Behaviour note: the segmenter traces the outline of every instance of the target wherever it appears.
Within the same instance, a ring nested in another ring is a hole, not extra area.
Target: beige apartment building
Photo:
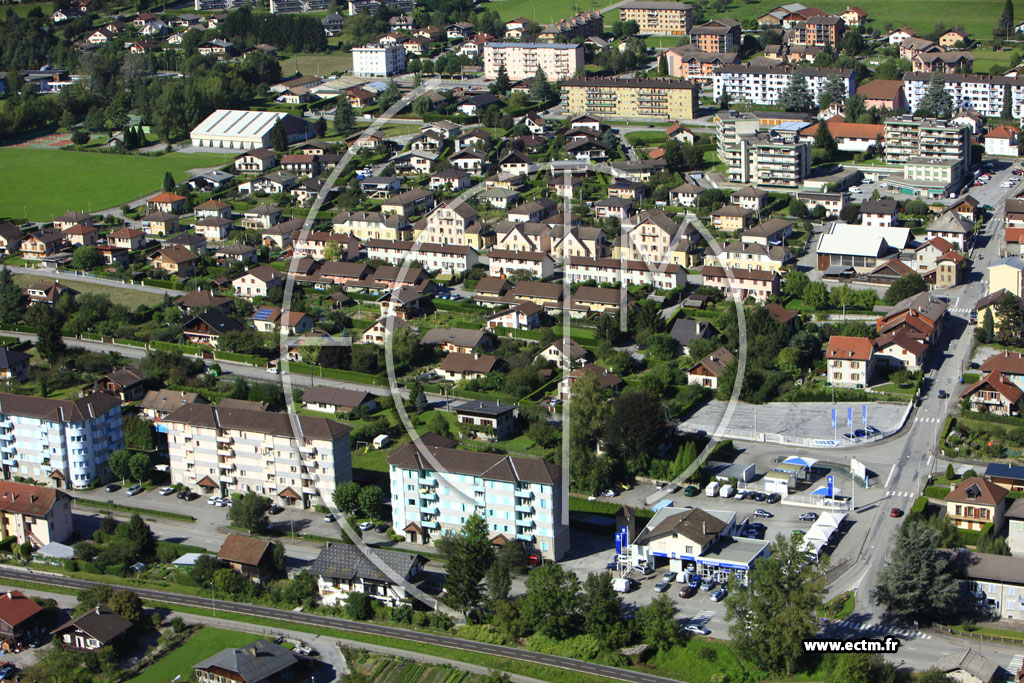
[[[830,337],[826,353],[828,386],[852,388],[865,388],[870,382],[874,367],[874,348],[871,340],[866,338],[834,335]]]
[[[685,3],[650,0],[635,0],[620,6],[620,21],[637,21],[640,35],[672,35],[681,36],[689,34],[692,24],[692,8]]]
[[[170,460],[171,482],[223,495],[253,491],[281,505],[294,505],[306,508],[323,503],[319,491],[329,496],[337,484],[352,480],[349,426],[324,418],[298,417],[294,428],[290,415],[253,410],[220,408],[216,406],[192,403],[180,406],[164,418],[163,423],[166,427]]]
[[[585,114],[615,117],[676,120],[688,120],[693,118],[699,94],[699,87],[689,81],[663,78],[644,79],[595,78],[572,78],[561,85],[568,96],[568,111],[572,116]]]
[[[797,190],[801,185],[803,179],[810,175],[810,142],[799,138],[798,134],[792,131],[772,130],[736,136],[734,142],[718,137],[718,154],[727,167],[727,176],[731,182]]]
[[[513,82],[534,77],[538,69],[542,69],[548,80],[552,82],[563,80],[582,72],[584,68],[584,51],[582,45],[566,43],[496,43],[485,43],[483,52],[484,74],[485,79],[490,80],[496,79],[500,68],[503,64],[508,76]]]

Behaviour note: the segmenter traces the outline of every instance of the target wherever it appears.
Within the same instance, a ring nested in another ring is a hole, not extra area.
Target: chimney
[[[11,591],[8,591],[7,594],[7,598],[9,599],[13,599],[13,595]]]
[[[706,521],[705,519],[703,522],[702,520],[702,532],[705,536],[707,534]]]
[[[97,616],[101,615],[100,606],[97,606],[95,609],[95,613]]]

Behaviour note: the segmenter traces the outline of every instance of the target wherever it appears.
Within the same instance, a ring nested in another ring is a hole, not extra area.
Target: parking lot
[[[742,430],[781,435],[794,438],[831,440],[837,436],[841,439],[844,432],[851,431],[846,425],[848,410],[852,410],[854,428],[863,428],[862,403],[770,403],[761,405],[737,404],[728,423],[729,430]],[[723,419],[729,404],[725,401],[712,400],[695,411],[682,423],[687,431],[699,431],[709,434],[715,433]],[[867,404],[868,424],[884,433],[890,431],[899,425],[904,411],[895,409],[890,405]],[[832,428],[832,408],[836,411],[837,429]]]

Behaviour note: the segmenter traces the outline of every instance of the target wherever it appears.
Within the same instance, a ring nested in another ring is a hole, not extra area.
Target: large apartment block
[[[124,447],[121,401],[110,394],[99,392],[73,401],[12,394],[0,394],[0,461],[5,481],[18,476],[51,483],[57,488],[78,489],[88,488],[95,480],[105,480],[109,476],[108,458],[111,453]]]
[[[623,283],[628,286],[641,285],[649,285],[661,290],[669,290],[686,284],[686,269],[676,263],[652,262],[611,258],[573,258],[564,267],[564,277],[571,284],[594,281],[599,284]]]
[[[644,79],[592,78],[573,78],[563,83],[562,87],[568,94],[568,112],[572,115],[590,114],[600,116],[635,118],[652,118],[674,120],[688,120],[693,118],[699,94],[699,87],[687,81],[663,78]]]
[[[574,41],[583,41],[591,37],[602,37],[604,32],[604,23],[602,15],[596,11],[586,11],[578,13],[572,17],[549,25],[545,25],[538,37],[539,42],[554,42],[561,39],[569,42]]]
[[[246,6],[250,4],[250,0],[195,0],[193,8],[197,11],[212,11],[217,12],[230,10]]]
[[[353,58],[353,75],[367,77],[390,77],[394,75],[404,73],[406,68],[406,52],[403,46],[399,45],[379,46],[368,45],[361,47],[353,48],[352,52]]]
[[[184,404],[165,416],[172,483],[222,494],[256,492],[281,505],[301,505],[304,509],[323,502],[320,491],[329,497],[337,485],[351,480],[350,428],[342,423],[324,418],[298,417],[255,410],[231,409],[202,404]]]
[[[835,68],[796,67],[786,65],[761,66],[745,64],[724,65],[715,71],[712,77],[714,97],[718,101],[723,95],[727,95],[731,101],[741,101],[761,105],[776,105],[780,94],[788,87],[794,75],[802,75],[806,80],[808,88],[813,98],[817,102],[829,78],[838,76],[845,85],[849,97],[855,93],[855,78],[852,70]]]
[[[270,13],[295,13],[318,12],[328,12],[330,5],[329,0],[270,0]]]
[[[517,540],[547,559],[560,560],[570,548],[569,527],[562,522],[564,495],[561,468],[540,459],[502,455],[423,445],[424,453],[414,444],[406,444],[393,450],[387,458],[390,474],[393,527],[411,543],[432,543],[446,533],[457,533],[474,513],[485,518],[492,541],[499,543]]]
[[[1005,88],[1009,87],[1011,91],[1013,119],[1024,117],[1024,79],[985,74],[960,74],[954,73],[943,76],[944,88],[952,97],[954,109],[971,109],[986,117],[997,117],[1002,115]],[[910,111],[916,111],[928,87],[931,78],[930,74],[908,73],[903,77],[904,92]]]
[[[689,5],[681,2],[670,2],[654,0],[635,0],[620,6],[620,21],[637,21],[640,35],[687,35],[691,29],[692,9]]]
[[[795,190],[800,187],[802,180],[810,175],[810,141],[800,138],[797,130],[757,130],[753,132],[744,132],[742,127],[747,121],[734,122],[739,126],[732,126],[720,116],[717,146],[719,157],[727,166],[726,174],[731,182]]]
[[[907,116],[887,118],[884,123],[884,144],[886,161],[891,164],[905,164],[910,161],[931,160],[961,161],[958,168],[961,178],[969,170],[971,159],[970,141],[971,136],[969,127],[944,120]]]
[[[503,64],[509,78],[514,81],[532,78],[540,67],[550,82],[567,79],[584,70],[584,55],[583,46],[579,44],[545,43],[503,43],[493,42],[484,45],[483,58],[485,79],[492,80],[497,77],[500,68]]]

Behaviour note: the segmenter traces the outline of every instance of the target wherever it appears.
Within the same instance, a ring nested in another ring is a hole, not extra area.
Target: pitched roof
[[[663,518],[657,522],[652,521],[638,536],[637,543],[644,541],[648,542],[667,533],[677,533],[704,546],[714,540],[718,534],[725,530],[727,524],[717,517],[699,508],[692,508],[687,510],[680,510],[674,514],[670,512],[665,514]]]
[[[876,338],[873,343],[876,349],[881,349],[894,344],[919,357],[927,351],[928,344],[915,339],[903,328],[898,328]]]
[[[830,337],[826,353],[826,359],[834,359],[867,361],[871,356],[873,347],[870,339],[863,337],[855,337],[835,335]]]
[[[995,664],[979,653],[970,648],[962,652],[945,655],[938,662],[939,671],[946,672],[961,670],[966,672],[976,679],[986,682],[993,680],[999,670],[999,666]]]
[[[698,367],[702,367],[708,370],[713,376],[718,377],[722,374],[726,366],[736,358],[729,350],[724,347],[720,347],[703,358],[688,370],[691,372]]]
[[[458,346],[474,348],[490,336],[486,331],[457,328],[435,328],[427,331],[420,343],[426,345],[452,344]]]
[[[271,548],[271,542],[262,539],[231,533],[225,539],[217,555],[218,560],[252,566],[258,565]]]
[[[764,307],[773,318],[784,324],[788,323],[799,316],[798,312],[787,309],[775,302],[771,302],[764,306]]]
[[[52,488],[8,481],[0,481],[0,511],[37,517],[45,517],[56,502],[68,498],[67,494]]]
[[[111,610],[107,605],[101,605],[67,622],[53,631],[55,633],[71,627],[75,627],[104,644],[110,643],[114,639],[127,631],[132,627],[132,623]]]
[[[183,404],[196,402],[201,400],[206,402],[197,392],[186,392],[167,389],[161,389],[159,390],[150,390],[138,404],[140,408],[159,411],[170,411]]]
[[[18,590],[13,590],[0,594],[0,620],[12,627],[16,627],[42,611],[42,607]]]
[[[561,468],[541,459],[486,453],[450,448],[428,446],[427,449],[443,471],[453,474],[466,474],[488,479],[515,483],[519,481],[552,485],[561,485]],[[427,470],[434,471],[434,465],[422,456],[414,443],[408,443],[398,447],[387,456],[387,463],[404,469]]]
[[[116,396],[102,392],[97,392],[76,400],[63,400],[24,395],[0,393],[0,412],[10,414],[37,418],[48,421],[69,422],[83,421],[104,415],[114,408],[120,406],[121,402]]]
[[[422,562],[420,556],[410,553],[375,548],[364,550],[353,545],[338,543],[327,543],[322,549],[318,557],[313,561],[308,570],[311,575],[337,579],[350,580],[358,578],[382,582],[391,582],[390,576],[380,569],[376,563],[368,556],[367,552],[403,578],[410,578],[415,567]]]
[[[262,639],[240,648],[228,648],[194,665],[192,669],[225,671],[237,674],[243,683],[252,683],[273,680],[281,673],[299,662],[299,658],[289,650],[277,644]]]
[[[374,394],[364,391],[352,390],[328,386],[315,386],[305,391],[302,395],[302,402],[307,403],[316,403],[351,408],[355,408],[375,398]]]
[[[1004,351],[991,357],[986,360],[981,364],[980,368],[982,372],[998,372],[1010,375],[1024,375],[1024,354],[1012,351]]]
[[[1016,403],[1024,394],[1019,387],[1012,383],[1004,380],[1001,373],[997,371],[993,371],[982,377],[976,382],[965,388],[961,395],[962,399],[968,397],[981,388],[986,387],[993,389],[1012,403]]]
[[[993,506],[997,505],[1005,499],[1007,490],[980,477],[971,477],[961,481],[944,499],[948,501],[963,502]],[[1022,393],[1018,388],[1018,394]]]
[[[498,360],[495,356],[486,354],[472,354],[466,353],[455,352],[447,354],[439,367],[443,371],[460,374],[468,372],[477,372],[486,374],[492,371],[496,365]]]
[[[985,473],[985,477],[999,477],[1015,479],[1024,481],[1024,466],[1005,463],[990,463],[987,467]]]
[[[0,369],[10,369],[16,366],[29,361],[31,357],[27,354],[17,350],[0,347]]]
[[[208,428],[229,429],[260,433],[292,438],[296,436],[290,416],[286,414],[225,407],[226,398],[218,406],[195,404],[181,405],[164,419],[164,423],[179,423]],[[323,418],[300,416],[297,420],[298,438],[332,440],[348,434],[352,429],[348,426],[336,421]]]

